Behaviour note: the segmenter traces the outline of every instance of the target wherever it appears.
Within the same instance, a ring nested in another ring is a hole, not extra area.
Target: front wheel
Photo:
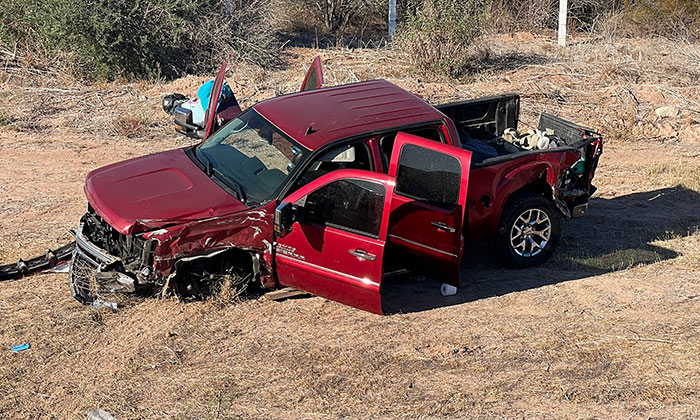
[[[506,265],[517,268],[522,268],[540,265],[550,259],[559,241],[561,234],[562,216],[550,199],[535,193],[526,193],[515,197],[507,203],[502,215],[497,234],[496,243],[499,252],[503,258]]]

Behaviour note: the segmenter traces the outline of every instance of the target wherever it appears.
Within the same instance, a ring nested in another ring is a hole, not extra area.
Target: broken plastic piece
[[[454,286],[443,283],[440,290],[443,297],[444,296],[452,296],[456,294],[458,289]]]
[[[28,343],[24,343],[26,344],[16,345],[12,345],[12,350],[15,354],[16,353],[26,350],[30,348],[30,344]]]
[[[100,409],[93,409],[88,412],[87,415],[88,420],[118,420],[110,414],[110,413]]]
[[[571,168],[572,173],[576,175],[581,175],[584,173],[585,169],[585,157],[583,156],[573,164]]]

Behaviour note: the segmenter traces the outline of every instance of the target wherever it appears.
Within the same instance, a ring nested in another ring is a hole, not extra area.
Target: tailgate
[[[543,113],[539,123],[539,130],[544,131],[548,129],[553,130],[560,144],[578,150],[582,157],[569,168],[568,182],[559,186],[561,196],[559,198],[566,203],[573,217],[580,217],[585,213],[589,197],[596,191],[596,187],[591,184],[598,164],[599,158],[603,150],[603,140],[601,135],[592,129],[576,124],[551,114]]]

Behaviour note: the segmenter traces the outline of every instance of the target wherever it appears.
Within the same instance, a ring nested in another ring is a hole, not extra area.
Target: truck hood
[[[86,176],[85,191],[86,197],[94,209],[104,220],[121,233],[130,234],[194,220],[218,216],[249,209],[246,205],[226,192],[193,163],[181,148],[112,164],[91,172]]]

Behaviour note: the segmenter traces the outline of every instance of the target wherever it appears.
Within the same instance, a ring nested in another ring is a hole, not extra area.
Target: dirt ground
[[[273,302],[257,297],[236,305],[214,301],[183,303],[176,300],[134,299],[116,312],[83,307],[70,297],[65,274],[43,274],[0,284],[0,418],[84,418],[88,409],[101,408],[121,419],[242,419],[411,418],[694,419],[700,416],[700,46],[660,40],[615,40],[576,38],[565,51],[557,48],[552,37],[517,34],[489,38],[491,53],[479,73],[465,81],[433,80],[415,75],[395,53],[381,50],[290,50],[286,68],[266,71],[248,66],[232,66],[227,78],[243,105],[296,90],[313,55],[322,55],[328,85],[384,77],[437,103],[507,92],[522,93],[522,126],[535,125],[540,112],[547,111],[600,130],[608,140],[594,183],[599,187],[586,218],[567,222],[558,256],[542,267],[523,270],[501,269],[483,244],[468,244],[462,270],[463,286],[455,297],[443,298],[437,281],[419,278],[389,283],[384,305],[393,315],[380,317],[316,297]],[[0,75],[0,259],[4,264],[66,243],[87,205],[81,187],[87,172],[112,162],[191,144],[191,140],[174,134],[159,99],[172,91],[192,93],[207,77],[187,77],[168,84],[122,83],[86,87],[55,74],[35,74],[7,66]],[[11,344],[31,343],[31,350],[12,354]]]

